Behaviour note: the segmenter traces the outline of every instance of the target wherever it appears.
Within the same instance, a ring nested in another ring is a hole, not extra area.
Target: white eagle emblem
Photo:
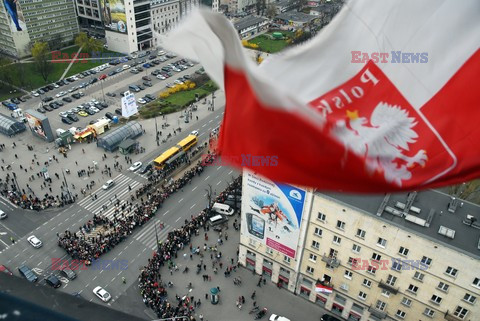
[[[427,155],[425,150],[421,150],[411,157],[404,154],[409,152],[409,145],[417,141],[418,135],[413,129],[417,123],[413,117],[410,117],[407,111],[398,106],[391,106],[386,103],[380,102],[375,108],[370,117],[370,121],[364,117],[359,117],[358,111],[347,111],[347,119],[336,121],[331,132],[336,139],[337,139],[349,150],[365,159],[365,166],[369,174],[373,174],[376,171],[383,172],[385,180],[389,183],[394,183],[401,187],[402,181],[410,179],[412,175],[409,169],[416,165],[425,166],[427,159]]]

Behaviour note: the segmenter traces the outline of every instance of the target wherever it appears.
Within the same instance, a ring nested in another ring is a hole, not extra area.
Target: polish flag
[[[325,286],[319,283],[318,282],[315,286],[315,291],[318,293],[331,293],[333,292],[333,288],[331,287]]]
[[[245,166],[261,175],[276,181],[328,190],[356,192],[383,192],[429,188],[464,182],[478,177],[480,173],[480,49],[480,0],[404,0],[358,0],[347,2],[331,23],[321,30],[315,38],[305,44],[268,57],[259,67],[247,55],[231,22],[219,14],[203,11],[197,12],[164,39],[164,47],[187,58],[199,61],[216,83],[226,92],[226,107],[218,144],[219,153],[238,167]],[[274,156],[279,160],[277,166],[269,166],[268,162],[242,163],[242,156],[257,156],[261,160]]]

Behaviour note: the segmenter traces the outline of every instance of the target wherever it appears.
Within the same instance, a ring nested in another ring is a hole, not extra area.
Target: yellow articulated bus
[[[197,136],[193,135],[189,135],[184,139],[180,141],[177,145],[177,147],[181,148],[184,152],[188,151],[190,148],[197,144],[198,140]]]
[[[198,140],[197,136],[193,135],[189,135],[189,136],[179,142],[176,146],[172,147],[163,153],[154,160],[154,166],[158,171],[164,168],[166,164],[170,164],[173,161],[184,155],[186,151],[187,151],[192,147],[197,144]]]

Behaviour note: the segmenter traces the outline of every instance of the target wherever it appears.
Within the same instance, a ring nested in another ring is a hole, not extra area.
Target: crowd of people
[[[185,172],[183,176],[169,184],[162,184],[160,189],[157,186],[158,180],[149,182],[137,190],[131,200],[120,206],[119,200],[114,204],[115,208],[115,214],[113,220],[107,219],[100,215],[94,215],[93,219],[80,227],[78,232],[66,231],[58,236],[58,245],[65,249],[69,255],[76,259],[90,261],[94,260],[110,250],[132,233],[135,228],[144,224],[150,220],[168,197],[191,181],[194,176],[199,175],[203,172],[203,165],[199,162],[196,166]],[[91,236],[93,230],[96,230],[95,237]],[[135,196],[139,202],[134,204]]]
[[[190,239],[194,236],[199,236],[201,227],[205,229],[209,216],[208,211],[202,211],[196,216],[192,216],[190,220],[185,220],[185,224],[180,228],[174,230],[169,233],[167,239],[160,244],[159,251],[154,253],[153,257],[148,260],[148,264],[144,267],[139,277],[141,292],[145,305],[153,310],[160,319],[166,319],[176,317],[185,317],[192,321],[195,320],[194,312],[201,302],[195,300],[191,297],[186,296],[182,297],[178,296],[175,297],[176,303],[167,301],[167,291],[168,285],[162,278],[161,271],[162,267],[166,266],[171,269],[175,269],[174,260],[179,256],[176,254],[190,244],[192,250]],[[233,190],[241,187],[241,175],[231,184],[227,188],[217,199],[218,201]]]

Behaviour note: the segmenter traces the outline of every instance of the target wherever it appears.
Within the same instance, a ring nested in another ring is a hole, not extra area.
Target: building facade
[[[29,48],[31,43],[36,41],[49,42],[52,47],[68,43],[73,41],[75,36],[79,31],[74,2],[70,0],[41,0],[37,1],[27,0],[20,0],[16,3],[11,0],[6,0],[1,2],[0,7],[0,44],[5,54],[15,57],[21,58],[30,55]],[[16,10],[17,16],[12,18],[5,6],[11,6],[7,9]]]
[[[181,19],[185,17],[189,14],[194,10],[199,7],[200,3],[200,1],[198,0],[179,0],[179,11],[180,17]]]
[[[234,26],[238,33],[241,39],[253,36],[258,33],[262,31],[267,30],[270,24],[270,20],[266,18],[262,17],[254,16],[245,16],[247,17],[241,18],[234,23]]]
[[[480,293],[480,224],[477,224],[480,206],[454,199],[438,191],[424,191],[415,193],[374,196],[355,196],[344,194],[324,194],[316,192],[311,193],[311,204],[306,207],[298,241],[299,249],[294,259],[267,245],[242,230],[239,261],[246,267],[263,276],[268,280],[348,320],[374,321],[383,320],[450,320],[480,320],[479,299]],[[242,217],[249,214],[242,204]]]
[[[159,46],[159,36],[167,32],[173,28],[177,26],[180,18],[180,9],[179,0],[152,0],[151,7],[151,13],[154,37],[153,42],[154,46]]]
[[[78,16],[80,27],[89,28],[99,28],[103,29],[102,20],[101,10],[99,0],[75,0],[76,11]]]
[[[111,14],[109,0],[103,0],[102,9],[103,19],[105,27],[105,31],[106,41],[109,49],[117,52],[126,53],[131,53],[148,49],[153,46],[153,29],[151,17],[151,7],[150,0],[124,0],[124,11],[120,14],[117,12],[115,16]]]

